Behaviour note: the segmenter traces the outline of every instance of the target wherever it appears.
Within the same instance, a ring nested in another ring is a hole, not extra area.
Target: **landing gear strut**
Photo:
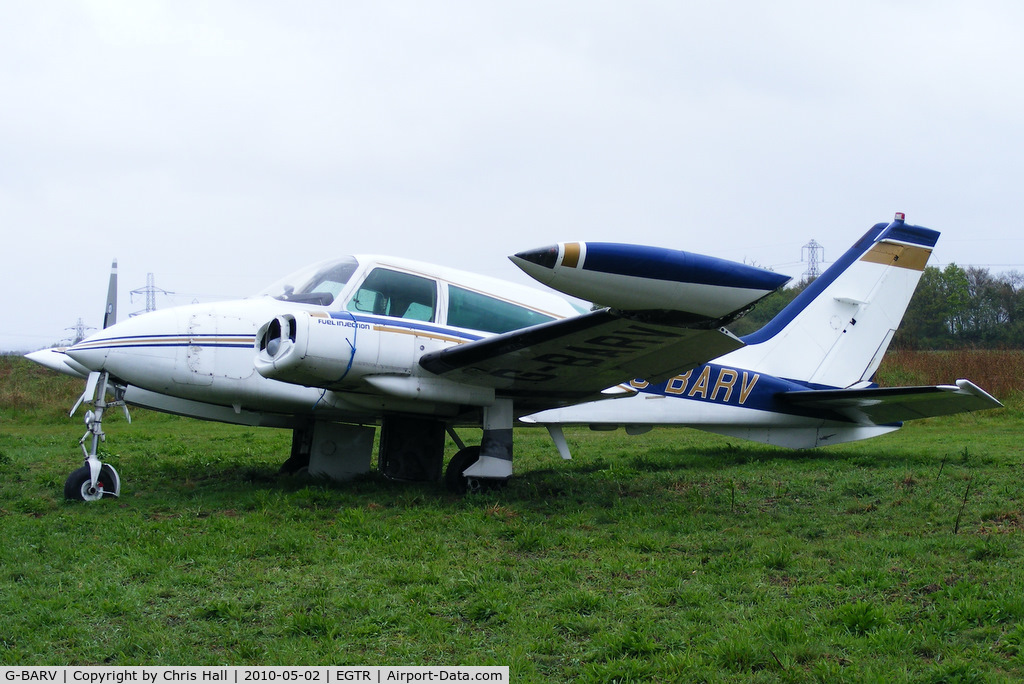
[[[483,432],[481,445],[477,447],[463,447],[452,459],[445,474],[445,484],[452,491],[458,493],[490,491],[503,487],[512,475],[513,429],[513,405],[511,399],[500,398],[492,406],[484,407],[482,424]]]

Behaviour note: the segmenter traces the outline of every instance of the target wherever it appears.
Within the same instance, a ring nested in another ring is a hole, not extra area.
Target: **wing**
[[[634,320],[605,309],[580,316],[544,324],[452,347],[425,355],[420,360],[421,366],[430,372],[458,382],[493,388],[500,394],[518,398],[517,408],[530,411],[599,397],[602,390],[637,377],[653,380],[671,376],[741,347],[743,343],[724,328],[687,328],[646,320]]]
[[[856,390],[818,390],[787,392],[777,396],[781,400],[804,408],[835,411],[858,423],[890,424],[911,420],[1002,407],[1001,403],[969,380],[960,379],[953,385],[862,389]]]

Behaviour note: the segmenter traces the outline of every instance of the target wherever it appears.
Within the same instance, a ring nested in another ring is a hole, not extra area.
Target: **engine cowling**
[[[342,387],[358,379],[366,365],[365,352],[361,353],[357,344],[358,324],[354,321],[335,320],[320,312],[297,311],[280,315],[261,326],[256,336],[256,358],[254,363],[257,371],[266,378],[307,386],[329,388]]]
[[[394,347],[388,358],[380,358],[381,338],[365,323],[360,323],[353,319],[336,319],[319,312],[300,311],[280,315],[261,326],[256,336],[256,369],[263,377],[289,383],[334,390],[358,388],[361,392],[370,392],[406,402],[431,402],[439,404],[489,406],[495,402],[494,388],[462,384],[427,374],[415,374],[411,343],[408,347],[409,357]],[[410,339],[402,333],[394,333],[401,341]],[[406,410],[416,410],[413,403],[406,403]]]

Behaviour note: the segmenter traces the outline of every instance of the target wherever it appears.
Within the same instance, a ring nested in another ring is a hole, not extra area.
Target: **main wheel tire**
[[[480,446],[469,446],[454,454],[447,467],[444,478],[446,488],[450,491],[457,494],[465,494],[469,489],[469,481],[462,473],[479,460],[480,453]]]
[[[94,489],[91,484],[91,472],[88,465],[84,465],[71,473],[65,482],[64,495],[66,500],[87,501],[95,501],[107,496],[113,496],[116,489],[116,484],[109,469],[105,467],[101,468],[98,483],[99,487]]]
[[[507,480],[491,478],[469,477],[464,476],[463,472],[477,462],[480,456],[480,446],[470,446],[459,451],[451,459],[445,472],[444,480],[447,489],[454,493],[462,495],[472,492],[477,493],[496,491],[501,489],[507,484]]]

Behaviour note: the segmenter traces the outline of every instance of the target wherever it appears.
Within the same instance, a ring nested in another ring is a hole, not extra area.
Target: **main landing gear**
[[[108,390],[109,374],[105,372],[94,372],[89,375],[85,391],[72,410],[72,415],[83,402],[93,404],[93,409],[86,412],[85,421],[87,429],[80,442],[84,457],[84,464],[70,474],[65,483],[64,495],[67,500],[95,501],[105,497],[118,497],[120,493],[120,480],[116,471],[110,464],[104,463],[98,457],[98,443],[105,441],[105,434],[102,429],[102,421],[105,410],[111,406],[121,406],[124,410],[126,418],[130,423],[130,418],[122,394],[117,387],[113,387],[114,401],[108,403],[105,398]]]
[[[513,418],[512,401],[508,399],[498,399],[494,405],[483,409],[483,432],[481,445],[467,447],[457,440],[460,449],[450,461],[444,477],[446,488],[456,493],[493,491],[502,488],[512,475]]]

